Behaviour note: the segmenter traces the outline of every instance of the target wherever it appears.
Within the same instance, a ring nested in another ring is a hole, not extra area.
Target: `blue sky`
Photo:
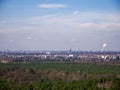
[[[119,7],[120,1],[118,0],[74,0],[76,1],[72,0],[1,0],[1,4],[0,2],[1,8],[1,16],[2,16],[1,18],[15,17],[19,17],[23,16],[21,17],[37,16],[37,15],[53,13],[57,12],[62,13],[62,12],[67,13],[68,11],[68,13],[73,11],[77,9],[77,10],[84,11],[95,11],[112,12],[119,11],[120,5]],[[55,9],[54,7],[54,10],[47,10],[46,12],[45,8],[39,8],[36,6],[40,4],[62,4],[66,5],[66,8],[62,9],[64,8]],[[43,11],[43,12],[41,11],[42,9]]]
[[[106,50],[115,50],[119,51],[120,49],[120,41],[119,43],[120,35],[120,0],[0,0],[0,41],[1,45],[0,46],[0,50],[7,50],[5,49],[14,50],[53,50],[51,49],[58,50],[66,50],[70,48],[74,50],[101,50],[104,43],[107,43]]]

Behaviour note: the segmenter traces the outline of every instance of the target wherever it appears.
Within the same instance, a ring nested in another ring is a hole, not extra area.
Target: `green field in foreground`
[[[58,62],[54,63],[52,62],[40,63],[31,62],[27,63],[14,63],[0,64],[0,90],[120,90],[120,66],[118,65],[103,64],[99,65],[100,64],[82,63],[70,63]]]

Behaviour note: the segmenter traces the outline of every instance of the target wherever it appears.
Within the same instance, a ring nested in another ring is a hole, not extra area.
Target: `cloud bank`
[[[116,50],[120,49],[120,45],[119,41],[120,35],[119,36],[120,30],[120,19],[119,14],[115,13],[111,13],[93,12],[87,12],[73,11],[73,12],[66,14],[48,14],[31,17],[20,19],[20,20],[16,18],[15,21],[12,19],[4,20],[4,24],[3,22],[1,22],[0,31],[0,42],[2,42],[1,49],[7,47],[8,43],[13,42],[12,40],[14,40],[14,45],[16,45],[15,47],[11,45],[10,49],[11,48],[16,49],[29,49],[38,50],[38,49],[42,50],[44,49],[49,50],[53,49],[58,50],[65,50],[71,48],[76,50],[80,49],[85,50],[100,50],[103,43],[106,42],[110,45],[109,46],[105,48],[111,50]],[[14,27],[15,24],[17,24],[18,25]]]

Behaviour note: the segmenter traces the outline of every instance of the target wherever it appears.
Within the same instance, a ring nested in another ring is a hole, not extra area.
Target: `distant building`
[[[9,63],[13,61],[9,60],[1,60],[0,62],[3,63]]]

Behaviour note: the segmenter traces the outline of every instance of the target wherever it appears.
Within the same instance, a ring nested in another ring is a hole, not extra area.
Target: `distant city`
[[[10,50],[4,51],[0,51],[0,63],[4,63],[19,62],[27,63],[28,62],[37,62],[52,61],[58,61],[73,62],[102,62],[100,61],[104,62],[104,61],[106,62],[111,61],[120,62],[120,52],[118,51],[74,51],[71,49],[67,51],[53,51],[55,50],[49,51],[21,51],[23,50],[19,51],[8,51]]]

